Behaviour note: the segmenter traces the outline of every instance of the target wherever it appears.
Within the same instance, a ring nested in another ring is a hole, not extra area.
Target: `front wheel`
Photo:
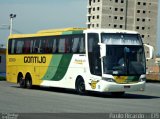
[[[76,90],[78,94],[83,95],[86,93],[84,80],[80,78],[79,78],[76,83]]]

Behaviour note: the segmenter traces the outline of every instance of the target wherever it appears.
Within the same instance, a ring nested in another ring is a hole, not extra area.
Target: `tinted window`
[[[44,54],[61,53],[84,53],[85,51],[85,46],[84,35],[65,35],[67,36],[63,36],[45,37],[30,38],[16,39],[10,39],[8,45],[8,53],[11,54],[41,54],[46,53]]]
[[[18,54],[22,54],[23,52],[24,41],[23,40],[20,40],[16,41],[16,53]]]

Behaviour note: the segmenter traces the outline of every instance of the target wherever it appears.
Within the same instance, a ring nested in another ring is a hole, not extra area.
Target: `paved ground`
[[[111,95],[107,94],[95,94],[91,93],[87,96],[83,96],[77,95],[74,91],[70,90],[57,89],[53,88],[36,88],[31,90],[27,89],[22,89],[17,86],[19,85],[9,83],[4,81],[0,81],[0,112],[3,113],[11,112],[16,113],[99,113],[120,112],[160,112],[160,83],[147,83],[146,90],[145,92],[140,92],[128,93],[124,96],[119,98],[112,97]]]

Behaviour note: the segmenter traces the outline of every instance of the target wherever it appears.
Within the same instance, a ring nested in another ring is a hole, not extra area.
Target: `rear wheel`
[[[82,78],[78,78],[76,82],[76,90],[78,94],[83,95],[86,93],[84,80]]]
[[[25,79],[24,81],[23,76],[24,75],[20,74],[18,76],[18,81],[20,88],[25,88]]]
[[[30,75],[26,75],[25,82],[26,88],[31,89],[33,87],[32,84],[32,79]]]

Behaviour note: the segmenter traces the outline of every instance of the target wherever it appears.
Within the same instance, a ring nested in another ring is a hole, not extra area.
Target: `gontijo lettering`
[[[37,56],[25,56],[24,59],[24,63],[46,63],[46,57],[44,56],[39,57]]]

